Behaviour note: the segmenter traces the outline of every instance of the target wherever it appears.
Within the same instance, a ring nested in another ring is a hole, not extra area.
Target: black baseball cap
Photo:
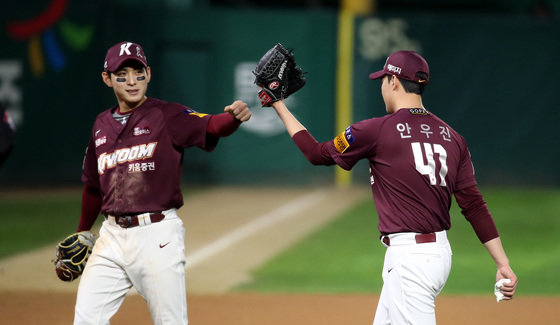
[[[398,51],[393,53],[388,57],[382,70],[370,74],[369,79],[377,79],[381,78],[385,75],[394,75],[400,78],[411,81],[423,84],[429,84],[429,68],[425,59],[417,53],[413,51]],[[426,79],[422,79],[417,76],[417,72],[422,72],[426,74]]]
[[[146,57],[141,46],[138,43],[126,42],[121,42],[114,45],[108,50],[105,59],[104,67],[104,71],[109,72],[113,72],[117,70],[126,60],[133,60],[137,61],[143,65],[144,67],[148,66]]]

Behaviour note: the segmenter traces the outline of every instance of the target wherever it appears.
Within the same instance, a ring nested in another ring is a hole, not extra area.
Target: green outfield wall
[[[135,3],[105,1],[101,7],[94,2],[67,1],[34,1],[23,3],[9,1],[1,3],[0,99],[9,109],[18,124],[16,150],[0,171],[0,185],[60,183],[79,183],[83,155],[95,116],[115,104],[112,91],[102,84],[100,76],[106,49],[118,41],[129,40],[143,44],[152,71],[152,81],[147,95],[182,103],[202,113],[219,113],[236,98],[248,102],[254,117],[231,137],[224,139],[212,154],[193,149],[185,150],[185,181],[210,184],[233,183],[282,184],[295,183],[334,183],[334,167],[312,167],[292,143],[272,110],[260,108],[251,72],[262,54],[277,42],[294,49],[298,62],[307,72],[308,86],[288,99],[287,104],[319,141],[327,141],[340,131],[336,126],[337,108],[337,54],[339,13],[333,10],[263,9],[245,9],[186,6],[169,7]],[[447,121],[467,138],[480,182],[497,184],[560,185],[560,174],[554,164],[560,159],[557,132],[560,116],[553,100],[558,88],[560,41],[556,34],[560,27],[558,19],[540,20],[532,17],[464,14],[399,14],[355,17],[351,35],[355,51],[350,63],[352,73],[351,116],[354,121],[384,114],[379,83],[368,79],[368,73],[380,68],[390,51],[413,48],[423,54],[430,63],[432,79],[424,97],[425,106]],[[354,183],[368,183],[367,165],[361,164],[353,174]]]
[[[560,21],[538,19],[525,16],[434,14],[430,15],[407,15],[358,18],[355,23],[354,118],[361,119],[384,113],[384,107],[379,94],[379,83],[370,83],[367,72],[374,71],[384,64],[387,54],[397,49],[412,49],[421,53],[429,62],[431,79],[423,97],[425,107],[444,119],[467,139],[479,181],[500,184],[543,184],[560,185],[560,173],[556,165],[560,159],[560,144],[556,131],[560,122],[560,114],[554,100],[560,88],[560,39],[558,35]]]

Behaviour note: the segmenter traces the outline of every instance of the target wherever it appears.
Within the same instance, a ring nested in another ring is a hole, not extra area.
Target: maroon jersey
[[[355,123],[350,126],[329,144],[329,152],[337,164],[346,170],[350,170],[358,160],[365,158],[369,160],[370,170],[370,180],[376,208],[379,216],[379,229],[382,234],[405,232],[427,233],[449,229],[451,224],[449,213],[452,194],[456,191],[475,185],[474,172],[469,152],[464,138],[443,121],[424,109],[401,109],[394,113],[378,118],[374,118]]]
[[[115,108],[102,112],[95,121],[83,165],[82,181],[86,184],[100,189],[102,196],[102,213],[116,215],[161,211],[182,206],[183,202],[180,186],[184,148],[195,146],[208,151],[213,150],[218,141],[217,137],[207,135],[206,128],[211,115],[197,113],[185,106],[175,103],[169,103],[149,97],[142,105],[133,111],[126,124],[123,125],[114,118],[112,114]]]

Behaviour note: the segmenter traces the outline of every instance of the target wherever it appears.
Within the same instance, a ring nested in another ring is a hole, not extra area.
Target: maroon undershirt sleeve
[[[82,201],[81,216],[77,230],[78,232],[83,231],[89,230],[91,229],[101,210],[102,202],[102,196],[99,189],[84,184],[82,195]]]
[[[208,123],[207,128],[207,133],[217,137],[225,137],[230,135],[237,130],[241,122],[233,117],[230,113],[220,113],[222,114],[212,115]]]
[[[483,243],[484,243],[499,236],[498,232],[492,217],[488,209],[488,207],[476,185],[463,189],[454,193],[457,203],[462,208],[462,213],[470,223],[479,239]]]
[[[310,133],[306,130],[302,130],[293,135],[292,139],[307,159],[310,162],[314,165],[334,165],[335,163],[334,159],[330,155],[327,148],[328,142],[318,143]]]

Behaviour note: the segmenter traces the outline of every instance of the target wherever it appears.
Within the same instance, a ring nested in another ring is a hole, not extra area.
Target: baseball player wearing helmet
[[[464,138],[422,105],[422,93],[429,81],[429,68],[424,58],[412,51],[398,51],[389,56],[382,70],[370,74],[370,79],[381,79],[381,92],[386,108],[387,115],[358,122],[351,125],[331,141],[318,143],[299,121],[290,113],[283,100],[274,102],[273,106],[295,143],[311,163],[319,165],[338,165],[348,171],[361,159],[367,159],[370,167],[370,182],[379,219],[378,227],[382,244],[387,247],[382,274],[384,282],[373,324],[436,324],[434,300],[445,285],[451,266],[451,248],[445,233],[451,227],[449,211],[453,194],[476,234],[496,263],[497,269],[496,280],[510,279],[509,284],[505,284],[500,288],[506,300],[512,299],[517,285],[517,278],[510,266],[495,225],[484,200],[477,187],[470,155]]]
[[[113,90],[117,100],[117,105],[99,114],[94,123],[84,160],[82,180],[85,184],[82,197],[82,210],[78,231],[89,230],[100,212],[106,217],[80,281],[75,309],[74,324],[107,324],[123,302],[126,294],[133,286],[145,298],[154,324],[188,324],[185,281],[184,227],[176,212],[183,204],[180,186],[184,148],[196,147],[212,152],[220,138],[232,134],[242,122],[249,120],[251,113],[245,103],[237,101],[225,107],[224,113],[213,115],[199,113],[183,105],[146,97],[151,71],[142,47],[132,42],[119,42],[107,51],[102,79],[105,84]]]

